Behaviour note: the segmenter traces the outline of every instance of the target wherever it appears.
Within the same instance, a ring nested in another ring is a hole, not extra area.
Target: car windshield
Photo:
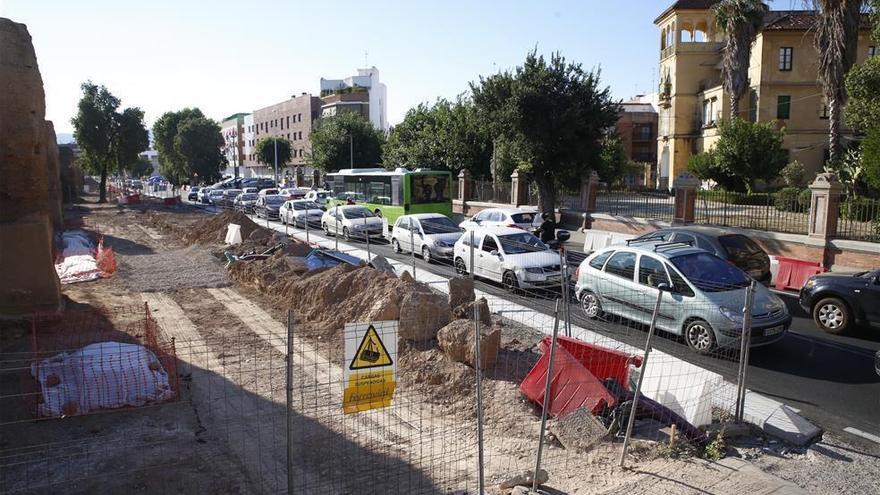
[[[460,232],[460,228],[447,217],[432,217],[430,218],[424,218],[420,219],[421,226],[425,234],[440,234],[454,232]]]
[[[258,194],[252,193],[245,193],[240,196],[240,201],[253,201],[257,199],[258,199]]]
[[[320,206],[313,202],[294,202],[293,204],[294,210],[305,210],[320,209]]]
[[[676,256],[670,259],[672,263],[687,279],[701,290],[707,292],[720,292],[742,288],[751,284],[748,276],[738,268],[707,252],[702,252]]]
[[[220,190],[211,190],[210,194],[213,196],[217,196],[225,194],[224,193],[224,191]]]
[[[267,196],[266,197],[266,203],[272,205],[279,205],[283,203],[286,199],[285,197],[277,195],[269,195]]]
[[[875,277],[880,276],[880,270],[874,270],[876,271],[871,271],[861,272],[854,275],[855,276],[861,278],[870,279]]]
[[[236,196],[242,193],[242,191],[238,189],[232,189],[226,191],[226,195],[231,196]]]
[[[343,214],[346,219],[357,219],[373,217],[374,216],[372,212],[366,208],[360,207],[356,208],[349,208],[342,210]]]
[[[529,233],[524,232],[520,233],[503,235],[499,236],[499,240],[502,246],[504,253],[509,254],[519,254],[531,252],[542,251],[549,249],[540,239]]]
[[[536,217],[536,213],[519,213],[511,215],[514,223],[521,224],[525,223],[528,224],[532,224]]]

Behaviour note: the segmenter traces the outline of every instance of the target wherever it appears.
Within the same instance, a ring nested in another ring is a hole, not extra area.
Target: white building
[[[244,116],[242,129],[243,135],[243,142],[242,151],[244,159],[243,163],[246,168],[240,171],[242,175],[254,175],[251,173],[245,173],[245,170],[250,170],[252,173],[252,168],[256,163],[256,147],[254,125],[254,117],[253,112]]]
[[[321,98],[323,102],[321,116],[325,117],[334,115],[342,111],[353,111],[363,114],[376,128],[387,132],[389,128],[387,117],[387,89],[385,84],[380,81],[379,70],[374,66],[369,68],[359,69],[357,75],[351,76],[344,79],[329,79],[321,78],[320,82]]]

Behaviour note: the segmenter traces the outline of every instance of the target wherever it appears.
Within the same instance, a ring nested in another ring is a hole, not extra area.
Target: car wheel
[[[710,325],[704,320],[696,319],[688,323],[685,329],[684,336],[687,344],[691,349],[700,354],[709,354],[714,348],[716,344],[716,340],[714,331]]]
[[[422,257],[424,261],[424,262],[429,264],[433,262],[430,251],[427,247],[423,247],[422,250]]]
[[[347,227],[343,227],[343,236],[346,241],[350,241],[351,239],[350,233]]]
[[[837,298],[824,298],[814,305],[813,312],[813,318],[819,328],[828,333],[837,335],[845,333],[849,329],[850,319],[849,309],[843,301]]]
[[[515,292],[518,290],[519,286],[518,280],[514,272],[508,271],[503,274],[502,280],[502,284],[507,292]]]
[[[325,235],[329,237],[331,235],[328,227],[326,223],[322,222],[322,228],[324,232]]]
[[[462,258],[456,258],[454,263],[455,267],[455,270],[458,275],[466,275],[468,274],[467,267],[465,263]]]
[[[601,303],[598,296],[591,291],[584,291],[581,297],[581,306],[587,318],[594,319],[599,318],[603,313],[601,306]]]
[[[391,244],[392,248],[395,253],[401,253],[402,251],[398,241],[396,238],[392,238]]]

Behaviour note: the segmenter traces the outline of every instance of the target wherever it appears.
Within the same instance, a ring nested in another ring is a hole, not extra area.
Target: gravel
[[[224,265],[207,251],[196,246],[157,254],[125,257],[121,260],[119,274],[128,283],[130,290],[141,292],[171,291],[180,289],[210,287],[223,287],[231,284]]]

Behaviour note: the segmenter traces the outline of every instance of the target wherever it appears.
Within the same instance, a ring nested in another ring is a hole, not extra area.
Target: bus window
[[[448,188],[448,175],[415,175],[411,176],[412,184],[411,195],[412,203],[417,204],[441,202],[449,201]]]

